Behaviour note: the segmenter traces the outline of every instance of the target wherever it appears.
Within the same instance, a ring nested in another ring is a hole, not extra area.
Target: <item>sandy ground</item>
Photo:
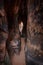
[[[15,55],[14,65],[25,65],[25,58],[24,47],[25,47],[24,38],[21,38],[22,43],[21,44],[21,50],[20,55]]]

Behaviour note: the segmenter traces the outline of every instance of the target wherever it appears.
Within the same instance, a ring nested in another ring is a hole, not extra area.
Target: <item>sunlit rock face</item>
[[[33,59],[36,61],[38,61],[41,62],[39,61],[43,62],[43,10],[42,12],[43,6],[42,4],[43,2],[38,1],[40,0],[36,1],[38,0],[34,1],[36,0],[31,1],[33,0],[30,1],[28,0],[28,4],[27,9],[28,7],[28,13],[27,26],[27,40],[28,52],[29,52],[28,55],[30,55],[32,58]]]

